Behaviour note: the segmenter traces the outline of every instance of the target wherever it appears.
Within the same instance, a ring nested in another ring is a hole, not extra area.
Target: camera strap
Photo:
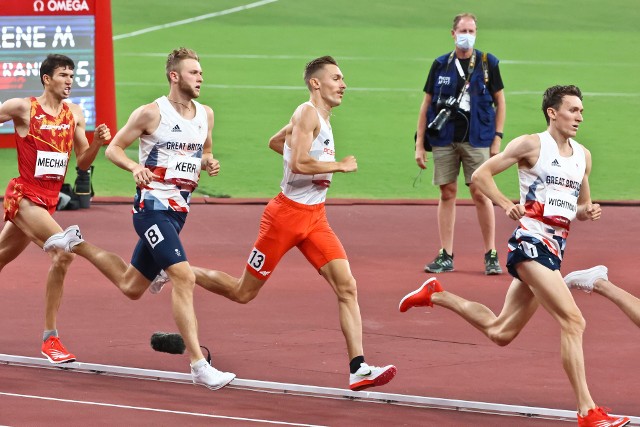
[[[459,74],[461,78],[465,79],[465,88],[469,83],[469,81],[472,74],[475,68],[476,56],[476,51],[474,50],[472,55],[470,59],[468,70],[468,74],[465,78],[464,70],[463,72],[462,67],[457,57],[455,59],[455,64],[457,68]],[[455,56],[453,51],[450,57],[451,57]]]

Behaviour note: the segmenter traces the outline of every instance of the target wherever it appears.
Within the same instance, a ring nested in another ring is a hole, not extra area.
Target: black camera
[[[437,105],[440,110],[433,121],[428,124],[427,131],[427,135],[434,137],[438,135],[449,120],[451,118],[452,114],[456,112],[459,106],[459,97],[458,99],[452,96],[443,101],[439,100]]]

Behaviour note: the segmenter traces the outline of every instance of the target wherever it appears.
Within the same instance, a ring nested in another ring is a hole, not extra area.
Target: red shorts
[[[59,191],[53,191],[33,186],[23,182],[19,182],[19,178],[13,178],[8,185],[4,197],[4,221],[12,221],[17,214],[20,201],[25,197],[34,203],[48,210],[49,214],[53,215],[56,210],[59,198]]]
[[[258,237],[247,261],[246,270],[258,279],[265,280],[269,277],[284,254],[296,245],[310,263],[318,270],[330,261],[337,259],[347,259],[346,253],[340,241],[331,228],[326,218],[324,203],[316,205],[306,205],[295,202],[280,194],[269,202],[263,213]]]

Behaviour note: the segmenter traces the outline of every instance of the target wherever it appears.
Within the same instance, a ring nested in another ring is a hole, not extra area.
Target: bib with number
[[[68,163],[68,153],[38,150],[35,167],[34,177],[39,179],[57,181],[64,180]]]

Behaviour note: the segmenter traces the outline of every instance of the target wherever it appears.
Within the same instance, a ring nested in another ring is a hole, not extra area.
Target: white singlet
[[[182,212],[188,212],[191,193],[197,187],[201,168],[201,161],[204,142],[206,141],[208,129],[206,110],[199,102],[193,101],[196,111],[194,118],[190,120],[183,118],[175,109],[165,95],[155,101],[159,106],[161,118],[158,128],[151,135],[144,135],[140,136],[139,153],[139,161],[161,178],[140,189],[139,207],[148,210],[172,210]]]
[[[323,203],[326,198],[327,191],[331,183],[333,173],[311,175],[297,174],[292,171],[290,166],[291,158],[291,149],[285,142],[283,154],[284,172],[283,178],[281,184],[282,193],[288,198],[298,203],[309,205],[313,205]],[[332,131],[329,125],[316,109],[321,127],[318,135],[312,143],[309,154],[313,158],[317,160],[326,162],[335,161],[335,146]],[[305,102],[309,105],[315,108],[311,102]]]
[[[525,208],[525,216],[519,220],[524,233],[543,237],[542,241],[554,252],[560,254],[568,234],[571,221],[576,217],[579,195],[586,168],[586,158],[584,148],[573,139],[568,140],[574,152],[569,158],[561,156],[556,142],[548,131],[538,134],[540,141],[540,155],[535,165],[529,169],[520,168],[518,171],[520,184],[520,202]]]

